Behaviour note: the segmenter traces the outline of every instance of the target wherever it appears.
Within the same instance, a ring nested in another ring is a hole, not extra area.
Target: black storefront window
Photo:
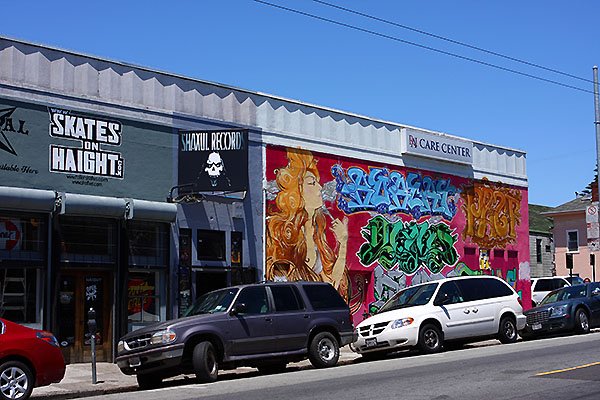
[[[128,282],[128,308],[128,321],[132,323],[155,322],[160,320],[160,289],[157,278],[158,272],[148,271],[140,271],[136,272],[130,272]]]
[[[225,236],[225,231],[205,230],[198,229],[197,232],[197,259],[204,261],[226,261],[225,252],[226,247]]]
[[[233,231],[231,234],[231,262],[232,266],[242,266],[242,232]]]
[[[40,322],[40,314],[44,291],[44,282],[46,267],[47,230],[46,217],[40,215],[21,213],[17,214],[5,212],[0,215],[0,278],[0,316],[15,322],[29,324],[36,324]]]
[[[60,229],[61,261],[89,263],[93,264],[112,263],[116,262],[116,231],[117,225],[115,221],[96,218],[62,217],[60,221]]]
[[[168,233],[166,224],[136,221],[132,221],[127,229],[129,241],[129,262],[130,266],[161,267],[166,267],[169,253]]]
[[[169,264],[169,224],[139,221],[128,221],[127,230],[129,249],[129,270],[127,282],[127,315],[129,331],[147,324],[161,320],[161,307],[166,308],[165,294],[166,288],[167,271]]]

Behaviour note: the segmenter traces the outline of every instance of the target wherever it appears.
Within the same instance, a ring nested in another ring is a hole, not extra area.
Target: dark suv
[[[308,359],[317,368],[335,366],[339,357],[339,348],[353,341],[353,327],[349,307],[335,289],[329,283],[301,282],[278,282],[230,287],[208,293],[200,297],[186,313],[186,317],[151,325],[125,335],[118,343],[117,363],[122,372],[129,375],[136,374],[140,388],[156,387],[164,378],[181,374],[195,374],[200,382],[216,381],[219,369],[229,369],[245,366],[257,367],[261,373],[272,373],[285,369],[287,363]]]

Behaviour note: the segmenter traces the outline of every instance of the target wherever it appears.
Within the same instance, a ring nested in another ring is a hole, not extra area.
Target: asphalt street
[[[476,400],[486,399],[571,400],[572,399],[600,399],[600,333],[581,336],[558,337],[512,344],[465,349],[424,356],[411,353],[400,353],[379,361],[360,362],[323,370],[312,369],[291,371],[267,376],[241,374],[232,379],[209,384],[196,384],[181,380],[170,382],[166,386],[156,390],[107,395],[107,399],[149,400],[158,399],[194,399],[198,398],[214,400],[229,399],[259,400],[296,399],[300,400],[329,399],[413,399]]]

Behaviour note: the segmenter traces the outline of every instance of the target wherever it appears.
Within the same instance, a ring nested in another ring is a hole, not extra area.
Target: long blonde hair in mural
[[[305,150],[287,149],[288,166],[276,170],[276,181],[279,191],[275,200],[275,207],[270,207],[267,213],[266,251],[267,255],[266,280],[287,280],[292,281],[301,280],[330,282],[348,301],[348,273],[345,265],[347,244],[347,219],[332,221],[330,228],[337,240],[337,253],[327,244],[326,233],[329,213],[325,210],[320,191],[319,174],[314,157],[311,152]]]

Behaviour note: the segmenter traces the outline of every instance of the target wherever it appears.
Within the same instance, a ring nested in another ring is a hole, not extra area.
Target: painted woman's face
[[[302,186],[302,193],[304,200],[306,209],[316,209],[323,206],[323,201],[321,191],[322,187],[318,181],[313,173],[307,172],[304,178]]]

